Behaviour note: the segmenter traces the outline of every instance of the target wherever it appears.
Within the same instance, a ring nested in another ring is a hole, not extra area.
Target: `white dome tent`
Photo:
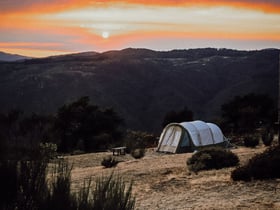
[[[187,152],[191,152],[199,148],[207,146],[216,145],[227,145],[228,141],[224,136],[220,128],[216,125],[212,123],[206,123],[202,121],[190,121],[192,122],[172,123],[167,125],[164,129],[160,137],[159,142],[157,149],[158,152],[178,153]]]

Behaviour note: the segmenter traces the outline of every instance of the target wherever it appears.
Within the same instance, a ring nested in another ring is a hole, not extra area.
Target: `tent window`
[[[190,137],[189,136],[185,131],[183,139],[181,143],[182,148],[183,147],[190,146]]]

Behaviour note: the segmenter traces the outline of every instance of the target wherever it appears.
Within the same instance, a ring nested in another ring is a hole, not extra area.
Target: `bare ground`
[[[121,161],[115,168],[106,169],[100,165],[102,158],[112,153],[98,153],[70,156],[66,157],[74,166],[72,172],[73,190],[77,190],[78,188],[82,187],[85,179],[109,175],[113,172],[118,175],[122,176],[125,181],[133,181],[133,192],[136,198],[136,210],[173,210],[196,209],[257,209],[261,210],[270,209],[280,209],[280,179],[267,181],[237,182],[231,181],[230,174],[234,168],[230,168],[218,170],[203,171],[196,174],[189,172],[186,166],[186,162],[187,158],[191,157],[192,153],[182,154],[173,154],[175,155],[155,153],[153,149],[149,149],[146,153],[145,157],[139,160],[133,159],[130,155],[120,156],[116,157]],[[265,147],[261,146],[255,149],[241,147],[231,150],[238,155],[242,165],[255,154],[263,151]]]

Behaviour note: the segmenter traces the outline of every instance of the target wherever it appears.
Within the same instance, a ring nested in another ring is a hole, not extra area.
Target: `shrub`
[[[119,177],[112,174],[109,176],[104,176],[97,178],[94,185],[91,185],[91,178],[87,183],[85,180],[84,185],[77,193],[78,194],[71,193],[70,187],[71,183],[71,169],[68,164],[62,163],[54,170],[52,182],[48,199],[46,201],[42,209],[50,210],[62,210],[60,209],[77,210],[130,210],[134,209],[135,199],[132,195],[132,182],[127,186],[123,180]]]
[[[143,148],[152,147],[156,146],[157,142],[157,139],[155,135],[140,131],[136,131],[128,130],[124,139],[124,143],[127,149],[127,152],[130,153],[134,150],[138,148]]]
[[[17,195],[17,183],[18,185],[17,178],[17,167],[18,165],[16,161],[1,161],[0,164],[0,172],[1,176],[0,183],[0,209],[9,209],[8,207],[12,208],[14,205],[15,199]]]
[[[248,163],[244,166],[238,168],[233,171],[231,175],[231,178],[236,181],[237,180],[249,181],[253,179],[252,178],[261,180],[266,179],[280,178],[280,146],[275,146],[277,147],[273,147],[269,148],[262,153],[257,155],[250,159]]]
[[[250,181],[251,179],[250,170],[249,170],[245,167],[237,167],[236,169],[231,172],[231,177],[234,181],[241,180],[246,181]]]
[[[274,136],[274,134],[272,130],[266,129],[262,134],[262,141],[265,146],[270,146],[272,143]]]
[[[66,209],[71,210],[76,210],[79,202],[76,198],[75,194],[72,194],[70,189],[71,183],[71,173],[72,167],[70,167],[68,163],[63,161],[58,161],[60,162],[57,162],[55,167],[52,173],[50,185],[48,193],[48,195],[40,209],[47,210],[51,209],[54,210]]]
[[[58,162],[52,172],[48,183],[46,179],[47,171],[47,162],[39,161],[22,161],[20,162],[14,161],[0,162],[1,179],[0,180],[0,210],[12,210],[16,209],[23,210],[59,210],[63,209],[72,210],[129,210],[134,209],[135,199],[132,195],[132,182],[128,187],[120,177],[114,177],[113,174],[107,177],[98,178],[95,185],[92,189],[90,183],[82,188],[80,190],[77,194],[71,192],[71,168],[66,162]]]
[[[229,150],[226,150],[220,147],[208,147],[210,148],[205,148],[192,155],[192,157],[187,160],[187,165],[190,171],[192,171],[197,172],[201,170],[218,169],[235,166],[239,163],[239,158],[233,153]]]
[[[118,163],[117,159],[116,161],[112,156],[106,156],[108,157],[104,157],[101,163],[101,165],[105,167],[106,168],[110,168],[116,166]]]
[[[43,161],[3,161],[0,163],[1,181],[1,187],[0,189],[1,201],[0,205],[1,209],[29,209],[31,210],[36,209],[40,209],[41,204],[43,204],[48,191],[46,180],[46,174],[47,162]]]
[[[47,142],[45,143],[40,143],[39,145],[40,153],[42,157],[43,158],[47,159],[47,160],[55,158],[57,155],[57,145],[53,143],[49,143]]]
[[[249,147],[256,147],[259,143],[259,137],[256,135],[247,135],[246,137],[245,135],[243,142],[244,140],[244,146]]]
[[[135,149],[131,151],[132,158],[133,156],[135,159],[139,159],[143,157],[144,157],[145,153],[145,149],[143,148],[137,148],[139,149]]]
[[[132,195],[132,183],[130,183],[128,187],[126,185],[124,181],[119,177],[114,177],[112,173],[110,176],[106,177],[102,177],[97,179],[95,186],[93,191],[92,210],[129,210],[134,209],[135,203],[135,199]]]

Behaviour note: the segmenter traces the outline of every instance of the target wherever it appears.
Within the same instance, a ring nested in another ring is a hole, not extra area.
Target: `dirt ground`
[[[280,209],[280,179],[265,181],[241,182],[235,182],[231,180],[230,173],[235,168],[216,170],[204,171],[197,174],[189,172],[186,166],[186,161],[193,153],[179,154],[163,154],[155,152],[154,149],[148,149],[144,158],[136,160],[129,155],[121,156],[116,157],[121,161],[116,167],[107,169],[101,166],[101,160],[108,155],[113,155],[110,152],[70,156],[66,157],[69,161],[74,164],[72,172],[73,190],[76,190],[82,186],[85,179],[109,175],[112,173],[119,175],[127,182],[133,181],[133,193],[136,198],[136,210],[161,210],[214,209],[252,209],[256,210],[275,209]],[[239,156],[242,165],[255,154],[263,151],[265,147],[261,146],[254,149],[242,147],[231,150]]]

